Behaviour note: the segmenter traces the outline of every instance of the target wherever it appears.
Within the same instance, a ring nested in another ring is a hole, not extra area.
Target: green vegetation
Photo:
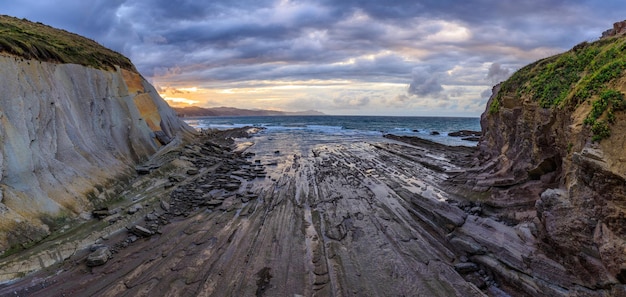
[[[584,120],[584,124],[591,127],[591,129],[594,135],[592,140],[597,141],[610,137],[610,129],[609,125],[615,122],[615,112],[626,110],[626,102],[624,99],[624,94],[618,91],[610,89],[605,89],[599,96],[597,100],[592,103],[592,110]],[[606,112],[607,117],[608,124],[606,123],[600,119]]]
[[[599,141],[610,136],[610,129],[608,125],[608,124],[603,121],[600,120],[593,123],[591,127],[591,129],[594,134],[592,138],[593,141]]]
[[[616,112],[626,110],[626,104],[622,93],[610,87],[617,79],[621,77],[626,69],[626,38],[607,38],[591,43],[584,42],[576,46],[570,51],[544,59],[538,61],[519,70],[506,81],[502,83],[500,91],[489,107],[489,112],[494,113],[498,112],[504,96],[513,96],[515,100],[530,99],[538,103],[542,108],[564,108],[573,107],[588,101],[592,98],[598,98],[592,103],[592,110],[584,122],[594,134],[593,139],[597,141],[610,136],[610,124],[614,123],[616,118]]]
[[[494,101],[501,101],[503,94],[514,95],[518,100],[523,95],[528,95],[541,106],[545,108],[560,106],[572,102],[576,104],[582,103],[593,95],[597,94],[603,89],[605,85],[621,75],[626,68],[626,41],[622,38],[610,38],[591,43],[581,43],[568,52],[540,60],[519,70],[501,85],[501,91]],[[572,90],[577,90],[573,95]]]
[[[115,69],[116,65],[129,70],[134,70],[134,67],[129,59],[118,53],[104,47],[92,40],[63,30],[56,29],[46,25],[12,17],[0,15],[0,53],[7,53],[18,57],[56,63],[67,63],[78,64],[99,69]]]
[[[498,112],[500,107],[500,101],[498,100],[493,100],[490,105],[489,110],[489,112],[493,114]]]

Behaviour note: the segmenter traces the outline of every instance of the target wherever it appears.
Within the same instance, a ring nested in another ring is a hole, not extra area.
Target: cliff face
[[[121,183],[134,174],[134,166],[146,160],[164,145],[192,131],[158,95],[154,88],[137,73],[127,69],[103,70],[72,64],[61,64],[29,60],[9,55],[0,55],[0,208],[0,252],[16,244],[26,244],[39,240],[70,221],[89,212],[97,204],[114,197],[115,183]]]
[[[532,222],[534,235],[538,238],[538,252],[558,262],[574,275],[576,279],[558,285],[565,288],[577,285],[585,288],[609,290],[615,286],[626,283],[626,149],[626,118],[624,98],[626,91],[626,39],[622,36],[606,38],[593,43],[583,43],[565,53],[536,62],[518,71],[510,79],[495,87],[487,108],[481,119],[484,135],[479,145],[481,153],[476,176],[469,184],[477,191],[488,193],[482,202],[503,219],[512,224]]]

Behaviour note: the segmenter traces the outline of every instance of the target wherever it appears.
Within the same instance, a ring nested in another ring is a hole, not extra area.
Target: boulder
[[[160,206],[164,211],[169,212],[171,207],[169,203],[163,200],[161,200],[160,205]]]
[[[128,208],[127,213],[130,214],[134,214],[141,210],[143,208],[141,204],[140,203],[136,203]]]
[[[153,235],[153,232],[144,227],[143,227],[139,225],[135,225],[129,229],[129,232],[138,236],[143,237],[149,237]]]
[[[111,252],[108,247],[104,246],[101,246],[87,256],[86,265],[90,267],[100,266],[105,264],[111,257],[112,256]]]

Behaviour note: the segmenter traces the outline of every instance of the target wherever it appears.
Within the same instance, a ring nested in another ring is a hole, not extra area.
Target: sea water
[[[481,131],[479,118],[461,117],[400,117],[378,116],[245,116],[238,117],[209,117],[185,119],[188,124],[197,129],[227,129],[248,126],[261,127],[266,128],[253,137],[260,137],[271,140],[282,140],[290,142],[295,145],[300,144],[305,145],[362,141],[384,141],[383,135],[389,134],[418,137],[448,145],[465,146],[476,146],[476,142],[468,141],[461,138],[448,136],[448,133],[462,130]]]

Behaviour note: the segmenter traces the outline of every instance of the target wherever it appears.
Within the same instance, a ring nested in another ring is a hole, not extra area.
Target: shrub
[[[489,110],[490,113],[493,114],[497,113],[499,111],[500,105],[499,98],[494,98],[494,99],[490,105]]]
[[[608,138],[610,135],[610,129],[607,123],[606,123],[602,121],[596,121],[593,125],[591,129],[594,134],[592,138],[593,141],[599,141],[603,139]]]
[[[590,126],[594,135],[592,140],[597,141],[606,138],[610,136],[610,130],[608,124],[602,121],[597,121],[607,110],[607,120],[609,124],[613,124],[615,121],[615,112],[626,109],[626,103],[624,99],[624,94],[619,91],[610,89],[606,89],[600,93],[599,98],[593,102],[591,111],[584,121],[584,125]]]

